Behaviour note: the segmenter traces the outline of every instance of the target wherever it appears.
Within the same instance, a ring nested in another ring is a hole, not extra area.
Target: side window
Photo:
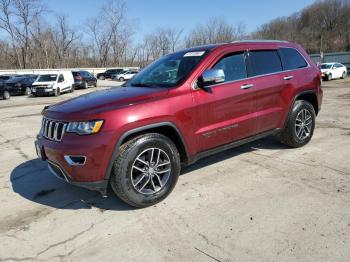
[[[307,63],[300,53],[295,49],[293,48],[280,48],[279,50],[280,56],[281,54],[282,63],[284,70],[291,70],[306,67],[307,65]]]
[[[60,73],[58,80],[59,83],[64,81],[64,76],[61,74]]]
[[[248,61],[249,76],[254,76],[261,75],[278,72],[282,71],[282,66],[281,61],[278,54],[276,50],[257,50],[255,51],[251,51],[249,52]]]
[[[241,79],[243,79],[247,77],[245,61],[245,55],[242,51],[241,53],[235,53],[226,55],[219,60],[213,67],[213,69],[221,69],[224,71],[225,75],[225,82],[230,81]]]

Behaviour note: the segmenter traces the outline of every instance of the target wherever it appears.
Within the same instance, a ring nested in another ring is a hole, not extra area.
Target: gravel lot
[[[50,174],[45,164],[36,158],[33,142],[39,129],[41,118],[40,113],[43,106],[94,90],[78,90],[72,94],[45,98],[12,97],[10,101],[0,101],[1,132],[0,137],[0,261],[40,260],[63,261],[153,261],[157,260],[182,261],[350,261],[350,79],[324,82],[324,102],[313,138],[307,146],[299,149],[288,149],[277,142],[273,137],[264,139],[202,160],[184,170],[174,191],[164,202],[150,208],[135,210],[124,204],[111,194],[109,198],[103,200],[98,193],[75,187],[60,181]],[[113,81],[99,81],[100,86],[119,85]]]

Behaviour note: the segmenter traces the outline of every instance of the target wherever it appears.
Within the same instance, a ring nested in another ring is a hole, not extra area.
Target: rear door
[[[196,127],[195,136],[199,151],[204,151],[208,149],[250,136],[254,133],[254,128],[255,124],[254,117],[254,104],[255,92],[253,87],[247,77],[246,65],[245,60],[246,56],[246,52],[227,52],[220,55],[208,68],[221,69],[225,72],[225,82],[209,86],[207,90],[199,89],[193,91],[193,95],[196,107]]]
[[[283,107],[281,107],[282,91],[284,83],[283,80],[282,65],[277,49],[255,49],[253,48],[249,50],[248,57],[248,76],[252,79],[254,86],[254,91],[256,92],[255,101],[255,112],[256,122],[255,133],[261,133],[278,127],[278,125],[283,113]]]

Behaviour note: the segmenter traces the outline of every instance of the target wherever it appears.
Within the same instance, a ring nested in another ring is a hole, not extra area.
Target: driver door
[[[246,52],[234,52],[230,53],[222,54],[210,68],[215,69],[222,69],[225,74],[225,81],[221,83],[209,86],[205,90],[201,88],[193,91],[193,95],[196,109],[196,115],[195,136],[197,143],[197,151],[199,152],[251,136],[255,131],[255,119],[254,115],[255,103],[255,95],[254,86],[251,79],[247,79],[246,60]]]

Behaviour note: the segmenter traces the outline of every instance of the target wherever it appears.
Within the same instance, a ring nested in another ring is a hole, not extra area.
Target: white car
[[[74,79],[71,71],[58,71],[56,72],[43,74],[39,75],[39,76],[36,81],[32,84],[32,90],[31,88],[32,95],[36,96],[41,95],[47,95],[52,94],[58,97],[61,93],[66,92],[73,92],[74,90]]]
[[[127,70],[129,71],[122,72],[122,73],[117,75],[116,78],[117,80],[122,81],[128,80],[132,78],[132,77],[138,73],[138,71],[132,70]]]
[[[346,77],[347,73],[347,67],[340,63],[323,63],[320,65],[320,69],[322,73],[322,76],[324,79],[329,81],[336,78],[340,78],[344,79]]]

